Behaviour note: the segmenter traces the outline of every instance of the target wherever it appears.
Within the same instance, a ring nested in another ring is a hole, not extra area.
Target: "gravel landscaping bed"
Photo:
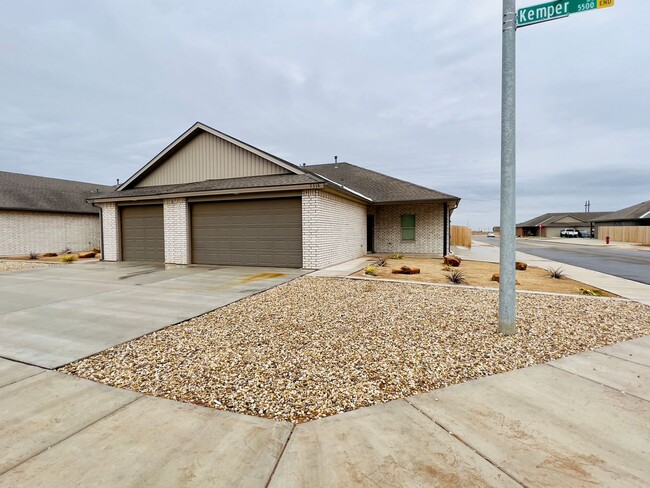
[[[563,356],[650,334],[650,307],[634,302],[605,298],[518,294],[517,335],[508,337],[498,335],[498,294],[491,290],[347,279],[303,277],[210,313],[119,346],[64,367],[61,371],[122,388],[245,414],[296,422],[302,422],[392,400],[485,376],[552,360]]]
[[[29,261],[0,261],[0,272],[21,270],[40,267],[46,267],[52,264],[39,262]]]

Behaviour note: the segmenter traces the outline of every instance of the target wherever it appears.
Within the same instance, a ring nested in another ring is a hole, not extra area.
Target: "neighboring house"
[[[593,230],[593,221],[599,217],[607,214],[609,212],[562,212],[558,213],[547,213],[522,223],[516,224],[516,233],[517,237],[526,237],[530,236],[545,237],[559,237],[562,229],[569,228],[573,228],[577,230],[590,235]]]
[[[646,244],[650,244],[650,201],[646,201],[612,213],[609,213],[594,220],[597,230],[597,234],[600,239],[604,239],[608,235],[614,240],[618,241],[633,242]]]
[[[388,253],[396,252],[441,255],[448,249],[449,224],[452,211],[458,206],[459,198],[345,163],[305,166],[295,165],[200,123],[196,123],[113,192],[96,196],[93,201],[101,207],[104,260],[145,261],[184,265],[191,264],[273,266],[318,269],[364,255],[369,251]]]
[[[0,171],[0,256],[26,255],[30,253],[59,252],[66,249],[75,251],[89,249],[100,245],[100,233],[99,210],[85,201],[93,193],[110,191],[111,187],[86,183]]]

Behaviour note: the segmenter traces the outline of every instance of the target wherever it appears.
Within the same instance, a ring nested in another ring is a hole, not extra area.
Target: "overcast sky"
[[[501,41],[501,0],[361,1],[312,0],[252,1],[28,1],[0,0],[0,170],[107,184],[124,181],[197,120],[297,164],[346,161],[462,197],[453,218],[453,224],[484,228],[499,224]],[[583,211],[586,199],[591,201],[591,211],[612,211],[650,199],[650,0],[617,0],[614,8],[595,10],[517,30],[518,222],[546,212]],[[517,8],[544,2],[520,0]]]

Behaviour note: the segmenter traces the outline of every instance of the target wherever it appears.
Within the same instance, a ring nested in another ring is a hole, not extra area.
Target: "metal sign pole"
[[[516,149],[515,124],[516,118],[515,91],[516,74],[515,70],[516,52],[516,11],[515,0],[503,0],[502,68],[502,110],[501,133],[501,181],[500,204],[500,262],[499,297],[499,332],[506,335],[513,335],[516,331],[515,265],[516,189]]]

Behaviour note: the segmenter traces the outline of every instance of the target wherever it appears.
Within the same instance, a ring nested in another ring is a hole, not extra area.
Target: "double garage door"
[[[191,232],[191,263],[199,264],[293,267],[302,267],[302,231],[300,198],[283,198],[277,199],[210,202],[190,204]],[[164,262],[163,210],[161,205],[123,207],[121,211],[122,229],[122,256],[125,261],[141,261]]]

